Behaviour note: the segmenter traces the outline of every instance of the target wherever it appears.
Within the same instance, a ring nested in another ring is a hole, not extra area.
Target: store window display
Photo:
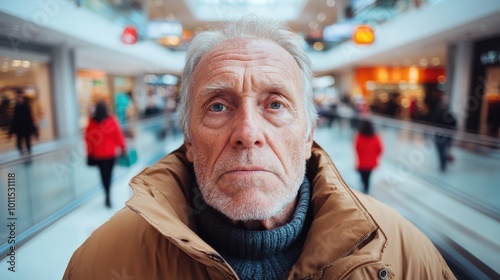
[[[0,138],[4,139],[8,139],[8,132],[14,112],[14,108],[16,104],[16,90],[21,89],[24,93],[25,97],[33,115],[34,124],[38,132],[38,140],[31,144],[35,144],[48,141],[53,140],[55,136],[52,106],[52,96],[50,80],[50,69],[49,65],[50,61],[49,57],[39,54],[25,53],[21,51],[15,54],[9,53],[0,48],[0,104],[1,108],[0,112]],[[0,141],[0,151],[5,152],[17,149],[15,141]]]

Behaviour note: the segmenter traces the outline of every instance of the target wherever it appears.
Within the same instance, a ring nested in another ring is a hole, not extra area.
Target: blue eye
[[[270,108],[273,109],[280,109],[282,106],[282,104],[278,102],[273,102],[270,104]]]
[[[211,110],[216,112],[220,112],[225,110],[226,108],[223,104],[217,103],[213,104],[210,107]]]

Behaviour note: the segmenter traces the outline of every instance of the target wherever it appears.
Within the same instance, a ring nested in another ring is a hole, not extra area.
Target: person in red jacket
[[[374,168],[378,166],[378,160],[382,152],[383,148],[382,142],[376,133],[372,124],[369,120],[361,120],[359,127],[358,132],[355,137],[355,147],[357,159],[356,164],[356,168],[360,174],[362,180],[365,194],[369,192],[369,180],[371,173]]]
[[[110,188],[113,168],[116,159],[119,154],[119,150],[122,154],[126,153],[125,138],[118,122],[115,117],[109,115],[106,104],[103,102],[97,102],[94,113],[90,120],[85,132],[85,138],[87,150],[87,155],[89,160],[88,164],[98,166],[106,196],[105,205],[109,208],[111,207],[110,194]]]

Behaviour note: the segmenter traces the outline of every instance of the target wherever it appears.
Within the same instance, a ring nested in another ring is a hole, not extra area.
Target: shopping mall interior
[[[360,190],[361,182],[354,168],[355,156],[352,143],[358,115],[362,112],[368,112],[376,129],[381,134],[385,148],[379,168],[374,173],[371,195],[392,206],[424,232],[434,243],[459,279],[500,279],[500,188],[500,40],[500,0],[113,0],[0,0],[0,196],[0,218],[3,224],[8,220],[8,174],[15,173],[17,178],[16,209],[17,218],[16,239],[19,267],[15,274],[9,273],[10,231],[4,226],[0,227],[0,279],[60,279],[72,254],[91,232],[124,206],[132,192],[127,186],[131,177],[182,145],[183,137],[177,122],[177,106],[187,50],[192,39],[200,32],[222,26],[248,13],[269,17],[285,23],[300,41],[312,63],[314,100],[319,116],[315,139],[330,155],[349,187]],[[82,136],[96,102],[101,100],[107,103],[123,127],[129,144],[137,150],[138,160],[133,167],[117,166],[113,174],[113,194],[115,202],[110,210],[102,206],[102,189],[96,169],[87,165],[85,147]],[[9,133],[16,100],[16,90],[25,92],[37,132],[29,155],[19,153],[14,139]],[[432,140],[437,129],[451,136],[453,157],[446,170],[439,166],[437,152]],[[431,110],[444,100],[453,114],[457,124],[453,129],[438,128],[431,118]]]

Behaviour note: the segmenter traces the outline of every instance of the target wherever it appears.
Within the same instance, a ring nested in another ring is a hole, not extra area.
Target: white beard
[[[297,197],[298,191],[305,175],[305,154],[297,152],[305,150],[300,148],[293,152],[293,171],[286,173],[284,169],[277,160],[268,160],[254,155],[247,151],[240,151],[233,155],[228,155],[224,158],[220,158],[214,166],[214,174],[218,174],[218,171],[230,170],[232,166],[248,164],[257,165],[271,171],[275,174],[280,186],[270,186],[273,182],[264,181],[259,178],[247,180],[243,178],[234,181],[230,187],[237,190],[239,189],[246,194],[237,201],[233,197],[222,191],[220,187],[215,184],[218,178],[214,178],[207,170],[208,162],[193,146],[193,162],[198,184],[203,197],[206,203],[232,220],[237,221],[266,220],[278,214]],[[257,188],[261,191],[253,191],[247,188]]]

